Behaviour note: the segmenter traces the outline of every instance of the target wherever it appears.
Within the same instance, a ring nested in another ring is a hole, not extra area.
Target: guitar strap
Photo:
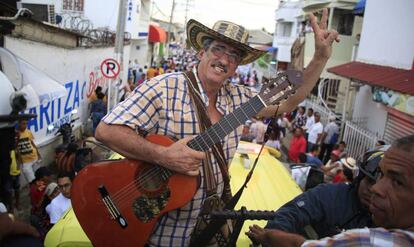
[[[184,73],[184,75],[189,82],[188,85],[191,97],[196,107],[199,124],[201,133],[212,125],[210,118],[208,117],[206,108],[203,102],[201,97],[200,92],[197,81],[193,72],[189,71]],[[222,144],[219,142],[212,147],[212,151],[215,158],[216,159],[223,177],[224,187],[222,199],[226,202],[231,199],[230,182],[228,171],[228,166],[224,154]],[[203,167],[204,175],[204,185],[205,183],[207,197],[211,196],[217,193],[217,185],[212,168],[212,162],[208,154],[207,156],[206,163]]]

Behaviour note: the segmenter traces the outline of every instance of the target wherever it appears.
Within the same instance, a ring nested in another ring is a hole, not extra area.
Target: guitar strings
[[[124,196],[129,194],[129,192],[136,190],[138,190],[136,183],[139,181],[145,183],[151,180],[155,177],[163,173],[165,174],[163,170],[158,168],[154,168],[142,177],[136,178],[129,184],[125,186],[121,189],[115,193],[114,192],[113,200],[116,201],[120,202]]]
[[[137,178],[133,179],[133,181],[127,185],[122,187],[123,188],[119,190],[111,196],[111,198],[114,202],[118,202],[121,203],[124,199],[125,195],[128,195],[128,192],[130,192],[138,189],[136,187],[135,189],[136,183],[139,179],[140,180],[145,183],[151,180],[155,177],[161,174],[161,175],[166,173],[162,169],[162,168],[154,167],[146,174],[142,177],[138,179]],[[100,200],[99,201],[100,203],[104,203]]]
[[[137,186],[136,183],[138,180],[142,180],[142,182],[146,182],[149,180],[154,178],[156,176],[154,175],[159,175],[159,171],[161,170],[155,167],[154,167],[147,173],[142,177],[138,178],[140,179],[135,178],[128,184],[124,186],[119,190],[112,195],[111,196],[112,199],[114,200],[118,200],[124,194],[127,192],[130,192],[131,187],[135,188]]]
[[[116,200],[117,205],[119,208],[120,209],[127,205],[126,203],[130,202],[130,198],[131,199],[135,197],[134,193],[127,193],[117,199]],[[159,169],[153,169],[156,171],[152,172],[150,179],[157,175],[160,175],[163,171]],[[137,192],[138,190],[139,189],[131,188],[127,190],[130,192]],[[139,179],[133,179],[136,181]],[[147,175],[147,179],[149,178]]]

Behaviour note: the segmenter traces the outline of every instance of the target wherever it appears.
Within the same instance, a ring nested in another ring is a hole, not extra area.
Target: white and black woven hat
[[[196,51],[200,51],[203,47],[203,42],[206,38],[210,38],[214,40],[219,40],[229,44],[242,51],[244,56],[239,64],[247,64],[253,62],[266,52],[261,50],[256,49],[249,46],[247,42],[249,37],[249,33],[243,26],[227,21],[217,21],[212,28],[210,28],[193,19],[190,19],[187,24],[187,37],[190,44]]]

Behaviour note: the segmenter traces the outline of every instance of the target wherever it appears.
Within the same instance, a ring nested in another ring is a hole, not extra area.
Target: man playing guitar
[[[189,79],[182,73],[171,73],[157,76],[145,82],[135,89],[129,97],[119,104],[105,117],[96,130],[96,138],[115,151],[130,159],[139,160],[160,166],[172,171],[190,176],[200,176],[200,185],[192,199],[182,207],[164,214],[157,223],[147,243],[150,246],[188,246],[194,228],[206,197],[205,175],[202,167],[206,160],[210,160],[216,193],[221,196],[224,186],[223,177],[214,155],[209,152],[197,151],[191,148],[186,144],[196,135],[200,133],[199,122],[193,102],[189,94]],[[199,64],[193,69],[200,95],[212,124],[214,124],[254,96],[249,87],[238,85],[233,85],[227,81],[235,72],[238,65],[251,63],[262,55],[263,51],[257,50],[247,45],[248,33],[244,27],[225,21],[218,21],[213,28],[209,28],[194,20],[190,20],[187,25],[187,36],[191,45],[198,53]],[[315,54],[304,73],[304,81],[295,94],[279,106],[279,112],[289,112],[300,103],[315,85],[332,52],[332,41],[338,41],[338,32],[326,30],[327,13],[325,9],[319,25],[315,16],[311,13],[309,17],[315,36]],[[226,162],[230,162],[234,154],[242,133],[242,126],[223,138],[222,144]],[[179,140],[168,146],[158,145],[137,134],[144,132],[167,136]],[[267,116],[273,115],[277,107],[273,106],[262,110],[258,115]]]

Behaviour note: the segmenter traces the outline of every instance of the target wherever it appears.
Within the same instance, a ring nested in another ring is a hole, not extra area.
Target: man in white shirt
[[[335,123],[336,117],[334,116],[330,116],[329,118],[329,122],[325,127],[322,136],[321,141],[322,139],[321,149],[320,156],[319,154],[319,159],[323,161],[325,163],[327,162],[335,144],[337,143],[339,134],[339,126]]]
[[[51,224],[55,224],[62,216],[71,206],[71,189],[73,177],[71,174],[59,174],[57,182],[58,182],[58,186],[61,192],[58,196],[54,198],[50,204],[49,212],[50,222]]]
[[[308,138],[308,140],[307,138],[308,143],[307,147],[309,151],[313,148],[311,147],[317,144],[320,143],[323,131],[323,126],[321,122],[320,121],[320,114],[317,112],[315,112],[314,116],[315,122],[309,129]]]
[[[255,137],[253,141],[254,143],[261,144],[264,142],[264,137],[267,127],[267,126],[260,117],[252,124],[251,129],[252,133],[254,136]]]
[[[307,140],[308,137],[310,128],[312,127],[315,122],[314,113],[313,115],[313,110],[312,108],[308,108],[306,121],[305,128],[306,132],[305,136]]]

